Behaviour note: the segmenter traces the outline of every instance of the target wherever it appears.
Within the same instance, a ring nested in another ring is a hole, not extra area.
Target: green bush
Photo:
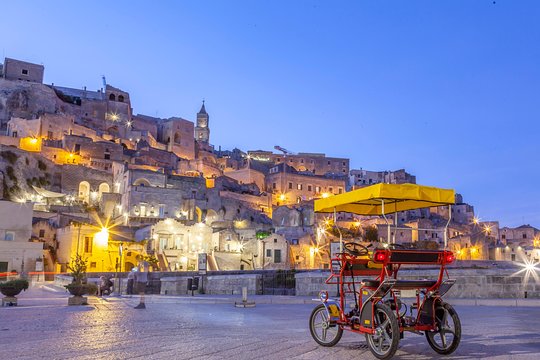
[[[86,278],[87,260],[83,259],[81,255],[77,254],[67,266],[67,268],[70,272],[70,274],[73,278],[73,284],[82,284]]]
[[[0,156],[13,165],[17,161],[18,157],[19,156],[11,151],[7,150],[8,151],[4,151],[0,152]]]
[[[38,167],[40,170],[45,171],[47,170],[47,166],[42,160],[38,160]]]
[[[7,166],[6,169],[6,173],[9,179],[11,179],[13,181],[17,180],[17,177],[15,176],[14,169],[12,166]]]
[[[24,291],[28,289],[29,285],[29,284],[28,280],[24,279],[14,279],[16,280],[12,280],[4,282],[0,282],[0,288],[11,288],[11,287],[15,288],[20,291],[24,290]]]

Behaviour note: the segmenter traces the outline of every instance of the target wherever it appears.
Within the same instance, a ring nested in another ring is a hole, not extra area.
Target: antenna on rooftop
[[[104,90],[106,90],[106,79],[104,75],[102,75],[102,79],[103,85]]]

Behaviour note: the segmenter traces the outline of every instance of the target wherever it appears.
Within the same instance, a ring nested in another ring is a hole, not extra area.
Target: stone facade
[[[517,274],[512,270],[492,269],[449,269],[450,278],[456,279],[456,283],[445,296],[448,298],[523,298],[526,290],[528,297],[540,298],[540,284],[530,280],[526,282],[523,273]],[[296,296],[315,296],[322,290],[328,291],[331,296],[335,296],[336,292],[336,285],[326,285],[325,281],[331,273],[328,272],[304,272],[296,274]],[[436,279],[439,271],[422,269],[423,270],[400,270],[400,279],[411,280],[419,280],[429,278]]]
[[[195,156],[194,123],[181,118],[170,118],[170,119],[163,121],[160,127],[158,135],[158,140],[167,145],[167,150],[176,154],[178,156],[190,160],[195,158]]]
[[[302,174],[295,171],[286,165],[282,165],[271,168],[265,180],[266,184],[266,191],[273,194],[272,203],[277,206],[282,205],[293,204],[325,196],[344,193],[346,190],[346,184],[345,180],[338,178],[331,178],[320,176]]]
[[[43,83],[44,69],[44,65],[35,64],[18,60],[7,58],[5,58],[3,66],[3,77],[8,80],[15,80],[31,82],[39,83]]]
[[[36,271],[36,259],[43,259],[43,244],[40,242],[30,242],[32,231],[32,204],[21,204],[0,200],[0,273],[14,270],[18,272]]]
[[[300,172],[311,172],[312,174],[322,176],[330,173],[343,176],[347,176],[349,172],[349,159],[343,158],[326,157],[325,154],[308,153],[290,154],[292,153],[282,154],[275,154],[269,151],[248,151],[248,155],[253,159],[258,161],[269,162],[275,164],[286,164],[294,168]]]
[[[352,188],[359,188],[379,183],[387,183],[396,184],[411,183],[416,184],[416,177],[408,173],[404,169],[400,169],[395,171],[370,171],[361,169],[357,170],[350,170],[350,179],[349,181]]]

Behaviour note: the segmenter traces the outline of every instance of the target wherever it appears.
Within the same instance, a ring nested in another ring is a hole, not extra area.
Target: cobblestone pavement
[[[0,308],[0,359],[249,359],[374,359],[367,348],[364,337],[346,332],[336,347],[326,348],[317,345],[311,338],[308,327],[308,317],[315,304],[259,304],[254,308],[236,308],[230,303],[174,303],[150,298],[146,310],[134,310],[138,298],[105,299],[92,298],[89,306],[67,306],[67,294],[43,291],[35,288],[21,295],[18,307]],[[457,310],[463,325],[462,341],[457,351],[445,359],[540,359],[540,338],[538,334],[540,311],[538,307],[501,307],[457,305]],[[395,359],[437,359],[441,357],[432,351],[423,336],[406,333]]]

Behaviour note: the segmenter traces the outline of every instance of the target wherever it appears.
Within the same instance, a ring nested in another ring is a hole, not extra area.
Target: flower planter
[[[22,292],[23,289],[18,287],[12,286],[2,286],[4,287],[0,287],[0,291],[4,296],[9,297],[14,297]]]

